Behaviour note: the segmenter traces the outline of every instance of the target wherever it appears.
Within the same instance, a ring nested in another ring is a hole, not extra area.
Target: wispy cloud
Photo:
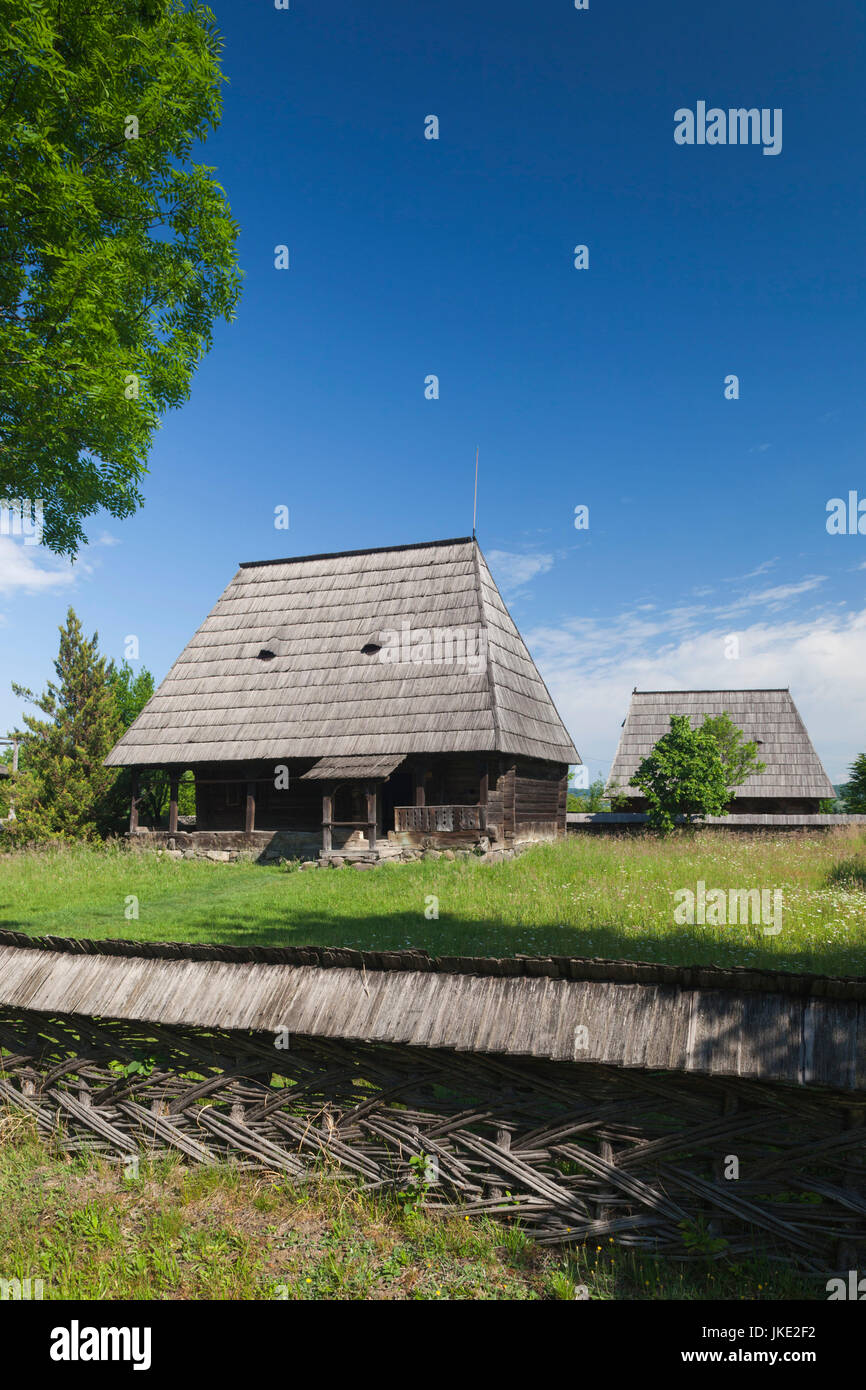
[[[554,562],[554,556],[548,553],[522,554],[498,550],[493,550],[487,553],[486,558],[498,586],[506,596],[512,599],[520,594],[535,577],[550,570]]]
[[[817,588],[827,580],[825,575],[807,576],[795,584],[779,585],[745,594],[715,610],[719,613],[727,612],[732,614],[752,607],[767,606],[773,612],[786,605],[792,599]]]
[[[775,557],[759,564],[756,568],[737,578],[728,580],[725,582],[739,582],[760,576],[774,567],[778,562],[779,557]]]
[[[866,610],[843,614],[832,608],[774,620],[772,615],[783,591],[790,601],[815,585],[793,584],[762,592],[768,614],[759,617],[750,607],[748,625],[736,626],[729,609],[672,608],[651,618],[644,613],[626,610],[606,620],[579,618],[557,627],[540,627],[524,635],[580,752],[595,759],[594,771],[606,771],[600,760],[611,762],[632,689],[673,689],[790,687],[818,752],[832,780],[844,780],[851,761],[866,745],[866,691],[861,674],[866,670]],[[726,657],[726,638],[735,631],[739,640],[739,660]]]
[[[70,562],[50,559],[47,566],[40,565],[39,561],[45,559],[46,552],[36,547],[26,545],[10,537],[0,537],[0,593],[25,592],[33,593],[62,588],[75,582],[77,574]]]

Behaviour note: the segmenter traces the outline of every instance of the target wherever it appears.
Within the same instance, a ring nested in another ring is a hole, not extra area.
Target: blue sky
[[[864,167],[866,15],[852,0],[816,4],[734,0],[723,8],[631,0],[545,1],[293,0],[287,12],[267,0],[215,0],[227,78],[223,124],[199,156],[217,167],[241,231],[244,292],[236,322],[220,327],[185,408],[166,417],[152,453],[143,510],[132,520],[93,519],[92,544],[74,567],[0,536],[0,722],[7,729],[21,713],[10,680],[41,688],[50,676],[58,626],[69,603],[118,659],[128,633],[139,637],[141,659],[160,679],[243,560],[436,539],[470,532],[475,445],[480,447],[478,539],[592,774],[608,770],[631,688],[790,686],[832,780],[866,747],[866,535],[828,536],[827,500],[866,488],[864,460]],[[697,105],[782,109],[783,150],[767,157],[759,146],[677,146],[673,112]],[[274,507],[290,507],[290,531],[273,528]],[[575,505],[589,506],[589,530],[574,530]],[[289,246],[290,269],[274,269],[276,245]],[[589,269],[574,269],[575,245],[589,246]],[[439,117],[439,140],[424,139],[425,116]],[[439,400],[424,399],[427,375],[439,376]],[[739,400],[724,399],[727,375],[739,377]],[[738,636],[739,659],[724,655],[728,636]]]

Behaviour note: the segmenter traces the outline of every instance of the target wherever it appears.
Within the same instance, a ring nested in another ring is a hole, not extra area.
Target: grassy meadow
[[[288,866],[169,859],[116,846],[71,848],[0,855],[0,925],[36,934],[218,942],[242,945],[346,945],[369,949],[424,948],[434,954],[570,954],[687,963],[752,966],[836,974],[866,974],[866,833],[855,827],[821,833],[754,835],[708,831],[677,833],[668,838],[571,836],[563,842],[535,847],[514,860],[488,864],[472,859],[386,864],[365,873],[352,869],[287,872]],[[767,936],[760,925],[676,925],[674,890],[695,887],[700,879],[710,888],[782,890],[782,931]]]

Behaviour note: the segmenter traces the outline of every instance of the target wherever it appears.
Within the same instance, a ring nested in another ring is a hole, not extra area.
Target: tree
[[[604,779],[600,777],[592,782],[586,790],[569,790],[567,798],[567,812],[586,813],[592,813],[602,810],[607,802],[604,793]]]
[[[122,734],[132,725],[154,693],[155,681],[151,672],[143,666],[136,676],[128,662],[124,660],[119,667],[112,664],[107,672],[117,705]],[[139,809],[143,821],[157,828],[168,808],[170,797],[170,773],[161,769],[146,769],[141,771],[139,779]],[[110,798],[111,818],[117,830],[122,830],[129,814],[132,790],[132,774],[129,768],[119,770]],[[195,815],[195,786],[188,781],[180,781],[178,802],[180,814]]]
[[[117,709],[121,735],[130,727],[154,693],[155,683],[152,673],[144,666],[137,675],[125,659],[118,667],[112,662],[107,669],[106,674]],[[115,779],[107,801],[108,817],[113,827],[120,831],[128,819],[132,793],[132,774],[130,769],[123,768],[115,772]],[[144,773],[141,778],[139,794],[145,816],[152,819],[156,803],[157,824],[162,801],[167,793],[167,784],[154,788],[153,781],[156,774]]]
[[[702,727],[712,735],[718,747],[728,789],[732,790],[746,781],[750,776],[764,771],[766,765],[757,759],[757,743],[751,740],[746,742],[744,732],[736,726],[727,711],[717,716],[705,716]]]
[[[44,545],[72,556],[86,539],[81,522],[101,507],[117,518],[129,515],[143,502],[138,487],[161,414],[186,400],[194,371],[211,344],[214,319],[231,320],[241,284],[234,250],[238,232],[213,168],[191,161],[192,146],[217,126],[221,111],[221,44],[211,12],[194,0],[186,7],[182,0],[0,0],[0,498],[42,504]]]
[[[124,659],[118,668],[113,662],[107,669],[107,676],[113,692],[121,725],[121,731],[124,732],[130,727],[154,693],[155,683],[152,673],[144,666],[136,676],[128,662]]]
[[[729,796],[728,782],[718,742],[706,724],[694,731],[687,715],[670,715],[670,731],[660,738],[650,753],[641,763],[630,783],[642,790],[647,800],[650,827],[663,833],[673,828],[676,816],[681,815],[689,820],[698,815],[725,815]]]
[[[29,689],[13,684],[14,692],[34,704],[46,718],[25,714],[19,773],[15,788],[16,820],[3,829],[23,842],[52,838],[69,839],[91,838],[111,825],[111,794],[118,773],[103,766],[103,760],[121,733],[121,720],[106,658],[98,653],[98,634],[87,640],[73,608],[68,609],[66,626],[60,628],[60,652],[54,666],[57,682],[49,682],[44,694],[37,699]]]
[[[866,813],[866,753],[861,753],[855,760],[849,770],[849,779],[841,791],[841,796],[844,806],[845,812],[849,814]]]
[[[692,729],[688,716],[670,716],[670,732],[662,737],[632,779],[632,783],[641,787],[648,799],[650,825],[659,830],[671,829],[677,814],[689,820],[696,815],[726,815],[731,791],[750,777],[765,771],[765,764],[757,759],[757,742],[745,739],[743,731],[736,726],[728,713],[705,717],[698,731]]]

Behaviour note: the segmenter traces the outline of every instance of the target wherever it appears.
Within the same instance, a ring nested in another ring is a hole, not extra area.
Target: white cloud
[[[817,588],[826,581],[826,576],[807,576],[796,584],[780,585],[746,594],[715,610],[720,613],[725,612],[733,613],[746,608],[765,605],[774,610],[785,605],[790,599]]]
[[[761,563],[753,570],[738,578],[742,580],[748,579],[759,576],[769,571],[778,561],[779,556]],[[739,582],[739,580],[729,580],[725,582]]]
[[[593,775],[609,770],[632,689],[720,689],[789,687],[820,758],[833,782],[844,781],[853,758],[866,749],[866,609],[854,613],[833,611],[776,622],[763,620],[734,629],[719,622],[717,614],[708,614],[703,632],[682,617],[685,610],[674,610],[652,623],[627,612],[605,622],[585,618],[558,628],[539,628],[525,637],[580,753],[589,762]],[[740,656],[736,661],[725,657],[725,639],[733,629],[738,633]]]
[[[122,544],[121,539],[104,530],[97,540],[90,542],[91,546],[113,547]]]
[[[17,591],[34,593],[60,588],[72,584],[77,577],[71,562],[52,559],[50,568],[41,568],[37,561],[47,553],[34,546],[29,546],[10,537],[0,536],[0,592],[9,593]]]
[[[553,565],[555,557],[551,554],[521,554],[497,550],[491,550],[486,557],[498,587],[506,594],[512,597],[538,575],[549,571]]]

